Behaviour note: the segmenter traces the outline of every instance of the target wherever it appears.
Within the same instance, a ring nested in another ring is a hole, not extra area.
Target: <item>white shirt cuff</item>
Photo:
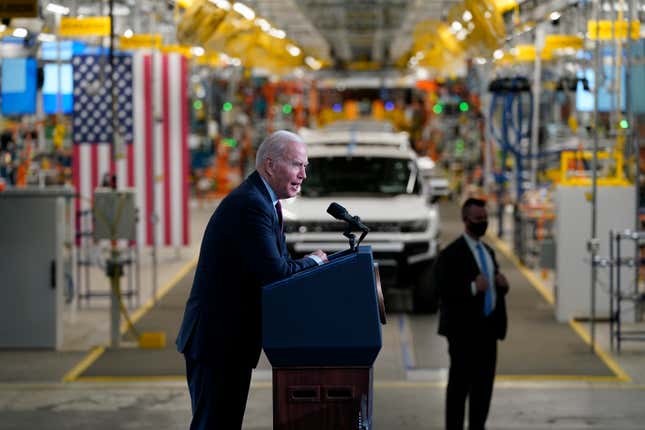
[[[313,259],[316,263],[318,265],[322,265],[323,263],[322,259],[316,255],[309,255],[306,257]]]

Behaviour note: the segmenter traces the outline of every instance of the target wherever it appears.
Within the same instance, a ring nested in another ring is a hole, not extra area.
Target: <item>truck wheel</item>
[[[438,298],[433,284],[432,283],[432,262],[423,267],[415,277],[412,294],[413,304],[413,311],[420,314],[435,313],[438,308]]]

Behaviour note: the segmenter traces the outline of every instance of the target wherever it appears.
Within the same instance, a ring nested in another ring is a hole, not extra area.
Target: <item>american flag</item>
[[[139,210],[139,222],[137,228],[137,243],[153,245],[153,237],[158,245],[176,246],[189,245],[188,180],[188,123],[187,68],[186,59],[179,54],[168,54],[139,52],[132,55],[119,55],[114,57],[115,69],[114,81],[117,95],[117,126],[124,143],[121,148],[117,145],[116,162],[112,162],[111,153],[112,129],[112,112],[109,74],[110,66],[107,57],[94,55],[73,56],[72,62],[74,70],[73,163],[73,182],[80,196],[77,202],[77,210],[91,209],[93,190],[100,185],[105,174],[116,174],[117,189],[134,188],[136,192],[136,203]],[[84,230],[92,229],[88,219],[80,228]]]

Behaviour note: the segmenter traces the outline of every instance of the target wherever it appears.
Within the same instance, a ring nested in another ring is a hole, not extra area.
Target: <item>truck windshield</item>
[[[401,194],[411,194],[420,192],[420,186],[416,178],[416,171],[411,160],[399,158],[369,157],[322,157],[318,158],[310,158],[307,170],[307,178],[303,184],[302,195],[308,197],[319,197],[333,195],[370,196],[389,196]]]

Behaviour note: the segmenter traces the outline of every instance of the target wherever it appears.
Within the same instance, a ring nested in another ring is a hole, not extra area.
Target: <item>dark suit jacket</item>
[[[258,172],[253,172],[243,183],[224,198],[211,217],[204,234],[194,280],[176,343],[178,351],[215,366],[234,366],[256,367],[261,349],[261,286],[283,278],[303,269],[317,264],[310,258],[294,260],[289,256],[284,237],[268,192]]]
[[[440,300],[440,314],[438,334],[448,337],[467,337],[480,335],[485,327],[496,339],[504,339],[507,331],[507,317],[505,295],[497,291],[496,305],[493,313],[486,318],[483,313],[484,305],[484,292],[472,293],[471,284],[480,272],[478,265],[464,237],[460,236],[440,253],[434,267],[434,284],[438,289]],[[498,273],[499,269],[493,249],[489,246],[484,244],[491,256],[494,264],[494,273]]]

